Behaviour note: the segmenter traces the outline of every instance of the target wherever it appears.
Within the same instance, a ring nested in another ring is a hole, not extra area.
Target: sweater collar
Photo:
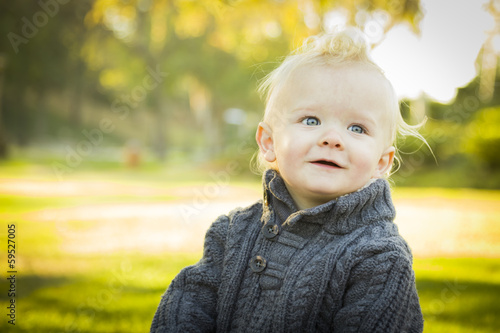
[[[264,224],[271,219],[281,224],[286,222],[290,226],[301,220],[310,223],[321,224],[326,231],[333,234],[347,234],[358,228],[374,223],[381,220],[392,221],[395,216],[395,210],[392,202],[389,184],[385,179],[378,179],[360,190],[340,197],[318,206],[303,210],[298,209],[287,189],[283,180],[277,171],[270,169],[265,172],[263,177],[264,195],[264,209],[263,220]]]

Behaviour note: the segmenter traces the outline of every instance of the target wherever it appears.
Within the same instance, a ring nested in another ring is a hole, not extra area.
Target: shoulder
[[[412,259],[412,255],[411,250],[408,244],[398,231],[397,225],[392,222],[386,223],[379,223],[367,226],[361,235],[354,242],[350,252],[352,258],[356,263],[374,257],[385,258],[391,262],[396,262],[405,263],[411,267]]]
[[[232,210],[227,214],[221,215],[215,220],[207,231],[207,235],[214,234],[221,234],[227,235],[230,229],[234,229],[236,227],[244,227],[244,225],[256,220],[259,219],[262,213],[262,201],[258,201],[253,204],[249,206],[245,207],[239,207]]]
[[[411,252],[407,244],[394,227],[387,225],[374,225],[372,229],[368,227],[364,235],[354,244],[340,261],[341,265],[336,265],[330,283],[331,288],[330,293],[334,298],[336,294],[342,295],[343,308],[336,313],[334,325],[343,331],[347,327],[353,331],[368,332],[421,332],[422,318],[415,283],[415,276],[412,266],[412,257]]]
[[[262,200],[259,200],[254,203],[248,206],[244,207],[238,207],[230,211],[227,215],[228,217],[233,218],[238,215],[242,215],[241,214],[245,215],[252,214],[258,212],[262,212]]]
[[[230,226],[238,223],[242,223],[249,222],[256,218],[260,219],[262,212],[262,199],[246,207],[240,207],[236,208],[231,211],[226,215],[229,220]]]
[[[376,292],[372,290],[375,294],[381,293],[383,288],[389,281],[398,280],[401,285],[411,285],[414,283],[413,260],[411,250],[406,242],[397,231],[397,226],[393,227],[388,223],[376,225],[372,227],[367,226],[363,234],[354,241],[345,251],[334,269],[333,278],[335,281],[340,276],[344,276],[346,280],[342,280],[347,286],[355,284],[365,286],[362,288],[375,288]]]

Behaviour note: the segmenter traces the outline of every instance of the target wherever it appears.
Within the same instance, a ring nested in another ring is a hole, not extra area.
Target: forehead
[[[341,111],[344,116],[352,111],[370,113],[373,117],[381,119],[385,123],[394,123],[397,106],[394,102],[394,94],[392,86],[378,68],[371,64],[365,63],[345,63],[332,65],[303,65],[293,69],[288,75],[284,76],[271,98],[272,105],[269,109],[270,113],[267,117],[277,119],[286,116],[295,110],[306,109],[316,110],[321,109],[328,111]]]
[[[281,103],[291,102],[300,103],[299,99],[320,99],[326,102],[346,102],[343,104],[354,104],[361,99],[368,104],[376,105],[383,104],[389,100],[392,94],[392,88],[387,80],[377,68],[370,64],[358,63],[353,63],[349,64],[325,65],[312,65],[302,66],[292,71],[282,84],[279,94],[285,95]]]

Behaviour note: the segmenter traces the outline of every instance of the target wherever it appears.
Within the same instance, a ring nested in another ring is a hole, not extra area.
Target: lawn
[[[161,295],[172,278],[185,266],[196,262],[198,254],[173,254],[151,255],[127,254],[71,256],[62,253],[38,255],[34,253],[30,256],[21,256],[17,286],[17,323],[15,331],[3,320],[0,324],[0,331],[27,332],[143,332],[147,330]],[[497,332],[500,327],[498,294],[500,296],[500,259],[441,258],[437,259],[415,259],[415,268],[418,288],[425,320],[425,332]],[[1,290],[7,290],[7,284],[3,280],[0,286]]]
[[[218,184],[212,179],[197,178],[195,183],[187,183],[185,177],[174,171],[132,175],[128,171],[82,172],[66,180],[66,188],[46,175],[8,166],[4,168],[0,164],[0,238],[2,277],[0,284],[0,306],[4,311],[0,325],[1,332],[147,332],[162,293],[181,268],[197,261],[200,255],[199,240],[208,224],[196,220],[168,223],[163,220],[170,215],[164,205],[178,205],[204,189],[220,187],[217,196],[205,193],[203,198],[214,205],[240,194],[249,198],[260,193],[259,184],[231,178],[230,184]],[[416,255],[414,266],[425,322],[425,332],[500,332],[500,256],[491,251],[486,255],[454,256],[437,247],[438,256]],[[500,195],[498,191],[400,189],[395,192],[396,198],[407,204],[412,202],[419,203],[427,197],[443,199],[442,203],[463,206],[462,201],[473,196],[486,217],[474,216],[484,221],[484,230],[474,230],[474,235],[491,243],[491,248],[496,249]],[[16,327],[7,323],[7,312],[9,284],[6,271],[8,224],[16,224]],[[188,230],[200,229],[193,244],[173,244],[181,228]],[[69,190],[70,186],[80,186],[86,190],[80,193]],[[186,183],[191,189],[183,192],[179,189]],[[127,217],[122,219],[119,210],[126,210]],[[202,211],[199,218],[208,219],[206,211]],[[156,211],[157,217],[145,213]],[[170,242],[166,248],[159,245]]]
[[[33,258],[23,258],[23,272],[19,274],[17,320],[16,330],[8,329],[5,319],[0,325],[0,331],[31,332],[145,332],[148,328],[161,295],[170,281],[181,268],[196,261],[198,255],[178,253],[152,256],[119,254],[101,256],[69,257],[59,255],[36,259],[37,264],[28,268]],[[498,299],[500,292],[500,259],[455,259],[416,259],[415,264],[417,284],[425,319],[425,332],[498,332],[500,321],[497,315],[500,311]],[[3,291],[7,287],[3,281],[0,287]]]
[[[415,259],[414,268],[417,279],[417,286],[425,321],[425,332],[499,332],[500,328],[500,303],[498,299],[500,292],[500,259],[496,258],[483,259],[475,258],[430,258],[426,259]]]

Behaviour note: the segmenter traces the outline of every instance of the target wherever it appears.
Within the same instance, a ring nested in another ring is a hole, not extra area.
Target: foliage
[[[419,0],[366,1],[255,1],[115,0],[89,0],[74,2],[47,1],[0,4],[0,33],[8,37],[0,41],[1,59],[5,64],[5,71],[0,70],[0,80],[5,80],[5,92],[0,100],[3,105],[0,128],[0,147],[6,143],[26,145],[39,140],[67,140],[65,132],[71,131],[79,133],[82,129],[94,126],[103,117],[120,116],[120,128],[112,136],[122,136],[122,142],[133,136],[153,147],[161,159],[175,145],[173,132],[180,127],[184,128],[182,139],[189,145],[198,145],[212,156],[233,139],[224,135],[223,112],[229,108],[241,108],[248,114],[260,114],[262,105],[255,91],[256,81],[273,67],[276,60],[301,43],[304,38],[321,31],[331,10],[341,11],[348,21],[376,34],[378,38],[394,24],[403,21],[409,22],[416,28],[420,15]],[[149,89],[144,83],[151,68],[168,74],[157,87]],[[200,141],[190,139],[200,135],[204,138]],[[259,70],[255,64],[262,64]]]
[[[478,93],[480,78],[478,77],[465,86],[459,89],[455,100],[448,104],[442,104],[434,102],[422,95],[417,101],[406,101],[401,107],[406,120],[414,124],[415,107],[423,104],[428,118],[421,130],[432,151],[417,140],[410,139],[401,144],[403,162],[400,170],[393,176],[398,184],[408,186],[434,186],[488,188],[500,188],[500,179],[498,154],[499,146],[498,134],[500,130],[499,108],[500,102],[500,95],[496,89],[490,100],[481,99]],[[500,83],[498,79],[493,86],[498,87]]]
[[[0,87],[0,157],[5,159],[7,143],[12,154],[20,146],[49,146],[64,159],[69,151],[86,140],[83,131],[97,130],[102,119],[112,120],[113,128],[86,158],[87,163],[104,155],[111,159],[106,149],[121,149],[132,140],[140,143],[142,154],[172,163],[179,160],[219,164],[232,157],[234,142],[252,140],[255,126],[262,115],[263,104],[256,92],[257,82],[266,74],[292,49],[300,45],[305,37],[333,28],[328,24],[343,20],[364,29],[373,45],[381,41],[385,33],[397,23],[406,22],[416,31],[422,14],[418,0],[367,1],[321,1],[207,0],[197,1],[175,0],[86,0],[61,4],[57,0],[0,3],[0,33],[8,38],[0,39],[0,86],[3,80],[3,95]],[[495,92],[488,103],[478,98],[479,78],[459,90],[455,101],[446,106],[423,98],[408,102],[403,111],[407,119],[414,123],[410,110],[420,103],[425,103],[429,120],[423,130],[436,157],[421,143],[410,139],[401,144],[403,163],[395,179],[405,185],[422,181],[421,185],[492,187],[500,183],[485,181],[496,177],[495,148],[498,143],[464,135],[472,128],[470,123],[479,109],[499,105],[500,95]],[[225,112],[231,108],[241,109],[246,116],[241,125],[230,124],[225,121]],[[250,159],[253,151],[246,149],[246,154],[237,153],[235,159],[242,162]],[[465,181],[463,175],[473,169],[476,175],[475,180]],[[151,71],[161,73],[158,82],[151,82]],[[447,180],[449,174],[458,175],[453,182]]]
[[[2,115],[0,121],[7,123],[0,127],[0,131],[7,130],[6,140],[26,146],[35,138],[43,137],[48,127],[48,113],[58,113],[49,107],[48,97],[51,92],[57,91],[62,102],[68,110],[69,120],[77,125],[81,120],[80,110],[84,89],[87,97],[93,96],[87,88],[93,85],[94,76],[86,70],[85,64],[80,55],[81,42],[84,38],[85,29],[81,19],[92,4],[92,0],[85,0],[66,5],[59,5],[58,2],[47,11],[36,2],[0,3],[0,30],[3,37],[0,41],[0,57],[6,66],[0,72],[0,81],[4,81],[4,90],[0,97]]]
[[[465,129],[467,139],[462,143],[466,152],[470,153],[486,163],[488,167],[494,170],[500,168],[500,157],[498,153],[500,150],[500,133],[499,129],[500,119],[500,107],[491,107],[493,108],[480,109],[475,115],[472,121],[467,126]]]

